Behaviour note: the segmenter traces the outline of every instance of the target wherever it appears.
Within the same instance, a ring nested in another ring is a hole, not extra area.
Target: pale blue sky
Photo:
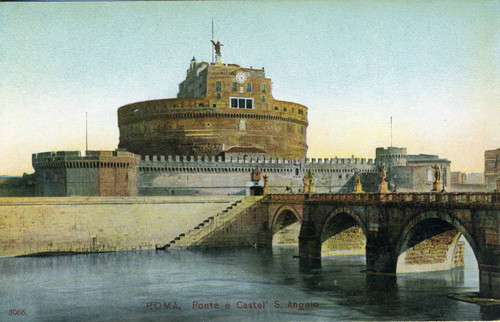
[[[0,173],[13,175],[32,172],[30,154],[49,150],[83,150],[85,146],[85,111],[89,116],[89,149],[115,149],[118,143],[117,108],[131,102],[175,96],[192,57],[207,61],[211,60],[211,18],[215,20],[215,38],[223,43],[222,54],[224,62],[266,68],[266,76],[273,79],[273,97],[308,105],[310,123],[308,131],[309,157],[374,157],[375,147],[390,145],[389,117],[393,116],[394,146],[406,146],[409,152],[438,154],[452,161],[452,171],[483,172],[484,150],[500,148],[500,6],[498,1],[360,1],[353,3],[345,1],[207,2],[181,2],[0,3]]]

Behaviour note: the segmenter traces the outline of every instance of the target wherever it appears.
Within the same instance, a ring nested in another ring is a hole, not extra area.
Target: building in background
[[[494,150],[489,150],[485,151],[485,156],[484,154],[485,159],[484,180],[485,185],[489,188],[492,188],[496,187],[496,183],[500,175],[500,148]]]
[[[163,99],[133,103],[118,108],[118,124],[120,132],[119,147],[141,155],[174,155],[199,156],[216,155],[231,147],[252,147],[264,151],[269,157],[300,161],[306,157],[307,107],[296,103],[273,99],[271,88],[271,78],[266,78],[264,69],[245,68],[235,64],[198,62],[193,58],[187,71],[186,79],[180,83],[177,98]]]
[[[380,174],[383,164],[387,172],[386,180],[390,192],[430,192],[433,188],[435,165],[441,170],[441,191],[451,191],[451,162],[436,155],[408,155],[405,147],[376,148],[375,159],[354,158],[306,158],[307,108],[300,104],[273,99],[271,88],[271,79],[265,77],[264,69],[245,68],[235,64],[221,63],[219,54],[216,63],[198,62],[193,58],[184,81],[180,83],[177,98],[154,100],[129,104],[118,108],[118,122],[120,133],[119,148],[115,151],[88,151],[84,154],[74,151],[46,152],[33,155],[37,195],[41,196],[178,195],[248,195],[257,182],[252,178],[255,168],[268,177],[269,193],[302,193],[304,176],[310,172],[314,175],[315,193],[348,193],[354,191],[356,173],[358,173],[364,192],[379,192]]]

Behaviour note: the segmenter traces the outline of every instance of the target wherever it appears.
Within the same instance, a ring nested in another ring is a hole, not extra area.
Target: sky
[[[436,154],[451,161],[452,171],[484,172],[484,151],[500,148],[500,1],[349,1],[191,2],[127,2],[100,2],[0,3],[0,175],[20,175],[33,172],[31,155],[40,151],[85,150],[85,118],[88,113],[88,150],[115,150],[118,144],[117,108],[136,101],[175,97],[193,56],[199,61],[211,61],[211,22],[213,17],[215,38],[222,42],[222,61],[248,67],[265,68],[266,76],[272,79],[273,98],[304,104],[309,109],[308,158],[355,157],[374,158],[376,147],[391,146],[390,117],[393,121],[392,146],[407,147],[409,154]]]

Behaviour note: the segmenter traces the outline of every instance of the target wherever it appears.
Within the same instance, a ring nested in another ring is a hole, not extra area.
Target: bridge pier
[[[379,238],[367,238],[366,251],[366,268],[368,271],[372,271],[380,273],[396,273],[398,255],[394,246],[387,241]]]
[[[500,266],[496,265],[496,266],[493,265],[479,264],[479,285],[480,283],[479,290],[480,296],[484,298],[489,298],[500,299]]]
[[[303,221],[299,236],[299,258],[321,258],[321,242],[320,237],[316,235],[315,230],[314,223],[310,221]]]

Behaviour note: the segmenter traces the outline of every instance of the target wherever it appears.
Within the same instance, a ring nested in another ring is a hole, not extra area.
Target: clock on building
[[[246,81],[247,77],[245,73],[241,72],[236,75],[236,81],[239,83],[244,83]]]

